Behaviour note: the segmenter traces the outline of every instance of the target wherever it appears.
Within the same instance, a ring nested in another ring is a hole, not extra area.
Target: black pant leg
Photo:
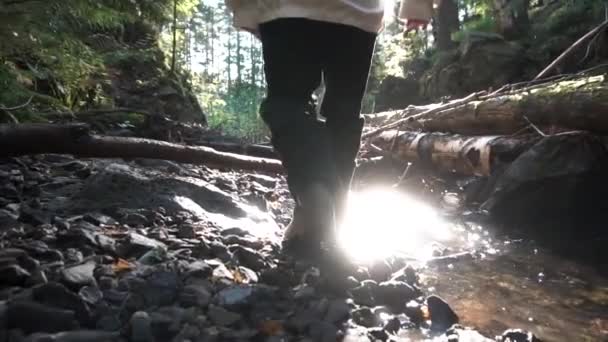
[[[275,20],[261,25],[260,29],[263,51],[268,92],[260,110],[262,118],[269,127],[272,134],[273,145],[280,155],[283,163],[287,170],[290,190],[297,196],[298,189],[306,188],[311,182],[322,182],[332,190],[335,186],[336,178],[333,161],[330,154],[329,141],[325,127],[313,116],[312,93],[320,84],[322,71],[321,64],[322,51],[319,36],[322,23],[305,19],[289,18]]]
[[[322,115],[326,117],[326,124],[331,143],[331,148],[342,190],[344,191],[349,188],[355,167],[355,159],[360,147],[360,140],[364,122],[360,115],[362,99],[366,90],[367,82],[377,35],[350,26],[334,25],[335,27],[325,41],[323,64],[323,69],[326,86],[326,91],[321,109]]]

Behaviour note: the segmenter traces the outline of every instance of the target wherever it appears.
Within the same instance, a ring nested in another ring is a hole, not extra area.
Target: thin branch
[[[529,125],[531,127],[541,136],[543,137],[547,137],[547,134],[546,134],[542,131],[534,124],[529,120],[527,116],[522,116]]]
[[[586,41],[608,26],[608,20],[605,20],[604,22],[597,26],[579,39],[574,43],[559,56],[547,67],[536,76],[534,80],[536,80],[544,77],[559,64],[574,51],[581,45]]]
[[[17,106],[11,107],[6,107],[0,106],[0,110],[8,111],[12,111],[21,109],[26,107],[30,104],[34,97],[35,96],[31,96],[25,103]]]

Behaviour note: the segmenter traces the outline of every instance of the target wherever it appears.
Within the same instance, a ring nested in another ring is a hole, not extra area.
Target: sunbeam
[[[423,261],[429,258],[429,247],[435,242],[445,241],[451,237],[450,229],[447,225],[432,208],[413,198],[389,189],[375,189],[367,191],[351,193],[345,218],[339,229],[339,243],[349,256],[360,262],[367,262],[398,254],[403,255]]]

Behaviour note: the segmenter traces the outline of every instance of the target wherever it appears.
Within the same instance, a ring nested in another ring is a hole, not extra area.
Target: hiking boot
[[[361,143],[361,135],[365,121],[361,118],[350,123],[326,124],[330,140],[331,150],[335,166],[338,183],[336,190],[336,220],[339,225],[343,220],[348,200],[348,196],[356,167],[356,159]]]
[[[335,211],[333,194],[327,187],[320,183],[313,183],[308,188],[298,191],[296,195],[296,206],[292,220],[286,229],[283,240],[283,247],[286,252],[292,254],[301,254],[316,253],[320,250],[322,241],[327,241],[333,237],[335,229]]]

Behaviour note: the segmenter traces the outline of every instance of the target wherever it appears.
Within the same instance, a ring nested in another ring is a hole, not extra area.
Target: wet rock
[[[41,284],[44,284],[48,282],[48,279],[45,272],[41,269],[35,269],[31,274],[31,275],[26,282],[26,286],[33,286]]]
[[[222,236],[234,235],[242,237],[251,236],[251,235],[247,230],[237,227],[231,227],[233,228],[228,228],[221,231]]]
[[[334,323],[338,323],[342,322],[346,320],[350,317],[351,307],[345,300],[336,299],[331,301],[330,302],[327,311],[325,315],[324,320],[326,322]]]
[[[26,251],[22,249],[16,248],[2,248],[4,249],[0,249],[0,257],[1,259],[8,258],[19,259],[27,256],[28,255]]]
[[[95,225],[113,226],[118,224],[118,221],[117,221],[111,217],[100,213],[88,213],[83,216],[83,219],[88,222]]]
[[[94,271],[96,266],[95,262],[90,261],[76,266],[68,267],[62,270],[61,275],[62,282],[64,282],[69,288],[79,289],[84,286],[91,285],[96,285],[96,281],[94,275]]]
[[[148,225],[149,221],[147,217],[142,214],[133,212],[129,212],[123,217],[121,221],[125,224],[126,224],[132,227],[137,227],[144,226]]]
[[[103,298],[103,294],[99,288],[92,286],[85,286],[80,289],[80,290],[78,294],[81,299],[85,302],[89,304],[94,305],[100,302]]]
[[[374,294],[378,292],[378,284],[372,280],[362,281],[361,285],[349,291],[350,292],[354,301],[358,304],[372,307],[376,305],[376,301],[374,295]]]
[[[398,333],[401,328],[401,322],[399,318],[395,317],[393,317],[393,318],[387,321],[384,325],[383,330],[384,330],[392,334],[394,334]]]
[[[229,326],[234,324],[242,319],[242,317],[240,314],[229,311],[221,307],[213,305],[209,305],[208,315],[210,319],[211,319],[213,323],[219,326]]]
[[[352,312],[352,317],[353,321],[359,325],[370,328],[379,325],[375,315],[370,308],[366,307],[361,308],[357,309]]]
[[[378,303],[386,305],[398,309],[402,309],[405,304],[418,296],[417,291],[411,286],[404,282],[398,281],[385,281],[387,282],[380,283],[374,296]]]
[[[180,281],[176,272],[162,271],[157,271],[148,276],[145,281],[145,284],[141,292],[143,295],[147,305],[152,306],[170,305],[176,298],[180,285]]]
[[[229,248],[233,255],[239,262],[241,264],[254,270],[260,270],[265,267],[266,267],[266,263],[263,257],[259,253],[252,249],[238,245],[234,245]]]
[[[50,282],[48,283],[39,285],[32,288],[32,298],[38,303],[49,306],[71,311],[75,312],[77,318],[81,323],[85,324],[89,323],[91,315],[90,309],[88,307],[80,296],[71,291],[62,284],[55,282]]]
[[[226,245],[238,245],[256,250],[263,248],[265,244],[265,242],[261,240],[254,237],[246,236],[231,235],[223,236],[223,240]]]
[[[278,181],[276,178],[265,175],[259,174],[248,174],[247,177],[248,177],[250,181],[256,182],[263,186],[264,187],[272,189],[276,187]]]
[[[426,299],[428,309],[431,321],[431,325],[430,329],[439,332],[443,332],[449,329],[454,324],[458,323],[459,319],[455,312],[451,308],[443,299],[437,296],[433,295]]]
[[[339,332],[338,328],[334,325],[328,322],[320,321],[316,321],[311,324],[309,328],[309,334],[313,341],[324,342],[334,342],[338,340]]]
[[[133,256],[139,258],[147,252],[151,250],[159,248],[166,249],[166,245],[161,242],[146,237],[140,234],[133,232],[128,235],[127,243],[122,246],[123,252],[124,255]]]
[[[24,342],[121,342],[120,333],[116,332],[99,331],[91,330],[82,330],[80,331],[68,331],[55,334],[34,334],[26,338]]]
[[[368,267],[368,271],[372,279],[380,283],[389,280],[393,272],[392,268],[390,264],[387,260],[381,260],[374,263]]]
[[[297,282],[297,280],[293,271],[293,270],[281,267],[274,267],[262,270],[260,274],[260,282],[270,285],[284,288],[294,286]]]
[[[151,326],[152,332],[157,341],[168,341],[172,339],[179,331],[180,325],[176,318],[163,313],[157,312],[153,312],[150,314],[151,322]]]
[[[185,286],[179,296],[179,301],[180,305],[186,307],[190,307],[194,306],[203,308],[209,305],[212,295],[208,289],[205,286],[192,284]]]
[[[211,275],[213,271],[212,267],[204,261],[195,261],[187,265],[183,271],[185,275],[185,278],[195,277],[198,278],[205,278]]]
[[[212,254],[216,257],[225,262],[227,262],[231,261],[232,257],[232,256],[227,247],[221,243],[217,242],[210,242],[208,245]]]
[[[417,325],[423,323],[425,319],[421,304],[413,300],[406,304],[405,310],[404,312],[411,322]]]
[[[540,342],[542,341],[533,334],[533,333],[525,331],[518,329],[511,329],[506,331],[499,337],[497,339],[498,342]]]
[[[23,286],[27,279],[32,275],[28,271],[24,269],[20,266],[16,264],[11,264],[0,267],[0,283],[6,286]]]
[[[240,286],[235,286],[224,289],[219,292],[216,296],[215,300],[219,305],[224,306],[231,306],[247,304],[252,297],[254,291],[254,287],[250,285],[244,285]]]
[[[138,311],[133,314],[130,321],[131,337],[130,341],[135,342],[154,342],[154,338],[152,332],[151,325],[151,321],[150,317],[148,313],[143,311]]]
[[[299,286],[295,288],[294,299],[299,300],[306,300],[310,299],[314,297],[316,293],[315,288],[311,286],[303,285],[305,286]]]
[[[51,222],[51,218],[48,213],[38,209],[32,208],[28,206],[22,206],[19,221],[25,223],[30,224],[34,226],[38,226],[44,224],[48,224]]]
[[[388,340],[389,336],[386,329],[380,328],[371,328],[369,329],[368,330],[368,335],[374,342],[378,341],[382,341],[383,342]]]
[[[193,239],[197,237],[197,235],[195,227],[190,224],[183,224],[178,227],[177,237],[179,238],[186,239]]]
[[[369,337],[368,330],[364,328],[360,327],[350,327],[346,329],[343,339],[342,340],[342,341],[347,342],[372,342]]]
[[[19,329],[26,333],[46,332],[51,333],[63,331],[72,330],[78,326],[75,317],[74,311],[54,308],[33,302],[28,301],[10,302],[7,308],[7,329]]]

